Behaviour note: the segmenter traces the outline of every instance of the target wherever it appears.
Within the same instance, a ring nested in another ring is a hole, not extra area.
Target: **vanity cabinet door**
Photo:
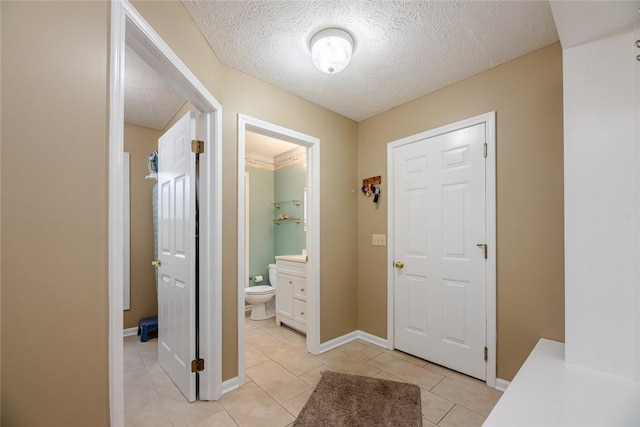
[[[277,273],[276,292],[276,313],[284,317],[291,319],[294,317],[293,312],[294,288],[295,277],[285,274]]]

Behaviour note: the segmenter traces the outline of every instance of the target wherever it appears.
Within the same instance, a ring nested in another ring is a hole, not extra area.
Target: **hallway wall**
[[[387,337],[387,276],[386,247],[371,247],[371,233],[387,233],[387,189],[386,152],[388,142],[491,111],[496,111],[497,181],[497,377],[510,381],[540,337],[564,341],[564,277],[562,55],[559,43],[555,43],[359,123],[358,177],[382,175],[382,199],[376,208],[367,197],[360,196],[358,202],[359,279],[358,299],[359,315],[358,322],[360,329],[381,337]]]
[[[109,2],[9,2],[1,1],[2,87],[1,229],[2,337],[2,424],[7,427],[66,426],[109,426],[108,343],[108,261],[107,248],[108,176],[107,143]]]

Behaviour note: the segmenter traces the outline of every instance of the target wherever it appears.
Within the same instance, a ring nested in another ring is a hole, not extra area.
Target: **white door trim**
[[[245,134],[247,130],[307,147],[308,226],[307,231],[307,252],[308,256],[307,285],[307,351],[313,354],[320,354],[320,291],[319,287],[320,245],[319,203],[320,191],[319,184],[320,139],[245,115],[239,114],[238,119],[238,257],[238,374],[239,386],[245,383],[245,362],[244,323],[245,318],[244,301],[244,289],[246,285],[245,266],[245,224],[246,220],[244,190],[245,192]]]
[[[394,185],[393,178],[394,174],[393,157],[393,151],[396,147],[482,123],[486,123],[486,136],[487,149],[486,172],[486,230],[488,250],[488,256],[486,276],[487,293],[486,306],[486,343],[488,349],[487,372],[486,384],[491,387],[496,387],[496,350],[497,334],[496,311],[496,169],[495,158],[496,154],[495,127],[495,111],[484,114],[390,142],[387,145],[388,204],[387,215],[388,244],[387,248],[387,298],[388,302],[387,313],[387,348],[394,348],[395,339],[394,334],[395,315],[394,310],[394,270],[390,267],[393,263],[394,233],[393,227],[394,219],[393,215],[394,197],[393,191]]]
[[[200,334],[199,341],[200,355],[207,360],[207,368],[199,377],[199,393],[201,399],[214,400],[220,398],[222,387],[222,309],[221,302],[222,288],[221,263],[222,232],[221,207],[222,203],[221,142],[222,107],[186,66],[127,0],[116,0],[111,3],[109,141],[109,374],[110,418],[112,426],[124,426],[123,342],[122,338],[123,322],[123,197],[124,81],[125,43],[129,46],[178,92],[201,112],[201,122],[200,135],[205,139],[205,152],[200,158],[200,232],[202,237],[200,241]]]
[[[123,191],[123,204],[124,208],[123,225],[123,243],[124,247],[123,270],[123,310],[130,310],[130,301],[131,297],[130,292],[130,153],[124,151],[123,178],[124,182]]]

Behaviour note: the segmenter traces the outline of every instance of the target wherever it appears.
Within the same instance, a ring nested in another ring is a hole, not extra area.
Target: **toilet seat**
[[[275,287],[268,285],[260,285],[258,286],[253,286],[245,288],[245,292],[246,294],[255,295],[262,295],[272,293],[275,291]]]

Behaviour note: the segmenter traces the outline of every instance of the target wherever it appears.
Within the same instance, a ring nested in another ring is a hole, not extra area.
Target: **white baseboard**
[[[123,330],[123,337],[136,336],[138,332],[138,327],[133,327],[131,328],[127,328]]]
[[[232,391],[239,388],[240,384],[239,383],[239,377],[235,377],[230,379],[222,382],[222,395],[223,395]]]
[[[353,331],[349,333],[320,344],[320,353],[326,352],[346,343],[357,339],[357,331]]]
[[[503,392],[506,391],[506,390],[510,384],[510,382],[503,379],[497,378],[496,379],[496,383],[495,388],[498,390]]]
[[[245,305],[245,313],[250,312],[251,312],[252,308],[252,305]]]
[[[354,340],[359,339],[386,349],[394,349],[389,343],[387,339],[376,336],[360,330],[356,330],[349,333],[333,339],[320,345],[320,353],[324,353],[340,346]],[[510,382],[503,379],[497,378],[495,388],[500,391],[504,392],[509,386]]]
[[[335,338],[320,345],[320,353],[323,353],[347,343],[354,340],[359,339],[380,346],[384,348],[388,348],[387,340],[365,332],[358,330],[356,330],[342,336]]]
[[[363,331],[357,330],[358,338],[364,341],[368,342],[372,344],[377,345],[386,349],[392,349],[392,346],[390,346],[388,340],[368,333]]]

